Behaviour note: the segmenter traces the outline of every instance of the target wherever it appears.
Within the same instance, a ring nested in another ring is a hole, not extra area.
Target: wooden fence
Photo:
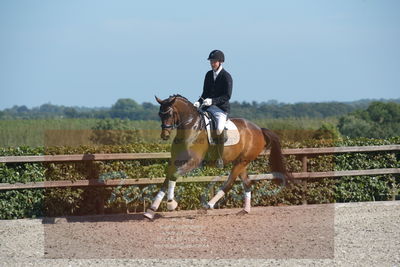
[[[284,156],[294,155],[300,159],[302,163],[302,172],[292,173],[294,178],[304,180],[308,179],[327,178],[336,178],[344,176],[379,175],[390,174],[400,174],[400,168],[388,168],[380,169],[358,170],[335,171],[321,172],[308,172],[308,159],[313,156],[333,154],[354,153],[381,152],[396,152],[400,151],[400,145],[385,145],[381,146],[365,146],[343,147],[312,148],[290,149],[283,149]],[[125,160],[160,159],[166,159],[170,158],[170,153],[116,153],[112,154],[89,154],[67,155],[20,156],[12,156],[0,157],[0,163],[59,162],[90,161]],[[70,187],[106,186],[108,187],[126,185],[137,185],[158,184],[163,182],[165,178],[162,177],[158,178],[112,179],[105,180],[94,179],[71,181],[49,181],[39,182],[17,183],[12,184],[8,183],[0,183],[0,190],[28,189],[39,188]],[[199,176],[195,177],[179,178],[177,182],[209,182],[214,180],[216,176]],[[269,173],[267,174],[250,175],[250,179],[255,180],[270,180],[280,178],[275,174]],[[264,151],[261,155],[268,155],[269,151]],[[220,181],[226,179],[226,176],[221,176]]]

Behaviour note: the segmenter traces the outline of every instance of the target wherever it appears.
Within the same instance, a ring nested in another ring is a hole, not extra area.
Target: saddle
[[[224,144],[224,146],[229,146],[237,144],[240,140],[240,136],[239,131],[236,125],[228,118],[226,124],[225,123],[226,136],[226,140]],[[206,129],[207,131],[208,141],[210,145],[216,145],[215,138],[214,140],[215,135],[211,134],[214,132],[214,134],[217,127],[216,126],[216,120],[212,113],[206,111],[201,114],[205,123]]]

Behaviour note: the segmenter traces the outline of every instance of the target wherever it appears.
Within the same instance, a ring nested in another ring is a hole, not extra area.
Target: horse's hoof
[[[240,211],[235,215],[241,216],[246,215],[250,212],[244,209]]]
[[[173,198],[172,200],[168,200],[167,204],[167,208],[169,211],[173,211],[177,208],[178,204]]]
[[[145,218],[151,220],[149,221],[154,221],[155,213],[153,210],[149,209],[147,209],[147,210],[143,215]]]

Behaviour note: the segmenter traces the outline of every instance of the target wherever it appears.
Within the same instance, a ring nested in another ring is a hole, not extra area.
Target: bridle
[[[182,125],[186,125],[193,121],[193,117],[191,116],[188,120],[181,122],[177,124],[175,118],[175,113],[172,107],[170,107],[165,111],[159,111],[159,115],[162,121],[161,127],[164,131],[164,129],[168,129],[172,130],[177,128],[181,126]],[[164,120],[163,118],[168,116],[171,117],[173,117],[173,124],[167,124],[163,122]]]
[[[175,117],[172,125],[163,123],[163,117],[166,117],[167,113],[170,116],[174,117],[173,108],[171,107],[169,107],[168,110],[164,111],[159,110],[159,116],[161,117],[162,121],[161,128],[164,129],[171,129],[171,130],[177,127],[175,121]]]

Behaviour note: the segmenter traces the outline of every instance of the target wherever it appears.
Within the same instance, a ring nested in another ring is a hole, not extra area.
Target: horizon
[[[362,99],[398,99],[400,90],[400,17],[397,13],[400,8],[400,2],[395,0],[369,1],[365,0],[313,1],[307,0],[267,1],[257,0],[247,3],[206,1],[193,3],[177,0],[167,2],[149,3],[124,0],[113,2],[89,0],[84,2],[74,0],[66,2],[45,0],[38,3],[26,0],[0,2],[0,32],[2,39],[0,48],[0,110],[23,105],[32,108],[47,103],[63,106],[106,107],[123,98],[133,99],[139,103],[148,102],[153,103],[154,95],[164,98],[177,93],[183,95],[193,102],[202,94],[204,74],[211,68],[206,58],[212,49],[223,50],[227,59],[223,66],[233,75],[233,92],[231,101],[295,103],[353,102]],[[223,16],[215,16],[215,10],[223,11]]]

